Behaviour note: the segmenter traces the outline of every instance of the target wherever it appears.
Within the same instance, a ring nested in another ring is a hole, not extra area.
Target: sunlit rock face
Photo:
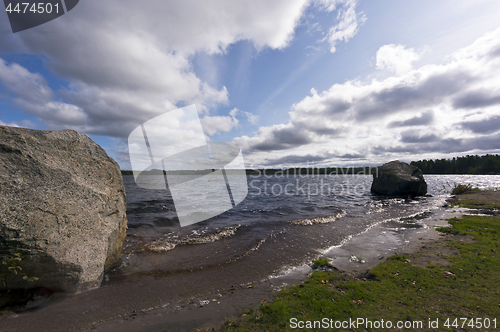
[[[0,290],[21,288],[44,287],[56,290],[71,291],[80,291],[99,286],[105,270],[115,264],[121,253],[127,229],[126,208],[126,197],[119,166],[105,151],[88,137],[73,130],[45,131],[0,126],[0,257],[3,261],[17,253],[21,253],[19,265],[23,268],[17,275],[10,273],[0,286]],[[23,276],[39,278],[32,282],[23,281]]]

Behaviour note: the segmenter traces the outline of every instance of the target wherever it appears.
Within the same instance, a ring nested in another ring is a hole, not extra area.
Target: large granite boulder
[[[377,195],[392,196],[421,196],[426,194],[427,190],[427,185],[423,177],[422,171],[418,167],[396,160],[385,164],[378,168],[377,173],[373,174],[374,179],[371,188],[371,192]]]
[[[99,146],[88,137],[73,130],[45,131],[0,126],[0,259],[5,260],[19,252],[21,260],[19,264],[22,269],[17,275],[7,272],[5,281],[0,283],[0,290],[22,288],[46,287],[54,290],[71,291],[80,291],[99,286],[105,270],[115,264],[121,253],[127,228],[126,209],[126,198],[119,165]],[[28,282],[21,276],[38,277],[38,281]]]

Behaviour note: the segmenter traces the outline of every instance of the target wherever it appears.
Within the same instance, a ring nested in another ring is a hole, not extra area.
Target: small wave
[[[428,210],[426,210],[415,214],[413,214],[407,217],[401,217],[399,221],[402,222],[408,222],[413,223],[427,218],[433,215],[432,211]]]
[[[180,238],[176,235],[171,238],[158,239],[145,245],[145,248],[150,251],[159,252],[165,252],[173,249],[179,245],[186,245],[203,244],[210,243],[226,238],[233,236],[241,225],[234,225],[231,226],[220,228],[210,231],[194,231],[189,234],[183,238]]]
[[[333,222],[336,220],[346,215],[346,211],[342,209],[342,211],[336,214],[336,215],[325,217],[321,217],[310,219],[296,220],[290,221],[290,223],[298,225],[305,225],[324,224]]]
[[[147,250],[158,252],[165,252],[173,249],[178,245],[175,243],[159,240],[158,240],[148,244],[145,246]]]
[[[233,226],[225,227],[223,228],[218,230],[214,233],[206,235],[202,235],[198,237],[192,238],[187,241],[186,240],[186,244],[202,244],[214,242],[224,238],[226,238],[234,235],[236,231],[240,226],[241,225],[237,225]]]
[[[406,200],[402,198],[390,198],[392,199],[387,199],[388,204],[402,204],[406,202]]]
[[[384,198],[382,199],[378,199],[366,202],[364,205],[370,208],[380,208],[395,205],[402,204],[406,203],[406,200],[402,198]]]
[[[266,240],[267,239],[261,239],[263,240],[259,240],[255,246],[251,248],[248,252],[249,254],[252,251],[257,251],[262,245]]]
[[[365,213],[370,214],[384,212],[385,210],[383,208],[379,207],[371,210],[369,210]]]

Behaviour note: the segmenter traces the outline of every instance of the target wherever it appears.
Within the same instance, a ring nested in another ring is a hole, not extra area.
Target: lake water
[[[376,224],[390,222],[397,225],[394,229],[399,232],[424,226],[423,219],[442,207],[454,183],[472,184],[482,189],[500,188],[500,175],[425,175],[430,197],[420,197],[413,199],[376,197],[369,192],[373,177],[366,175],[252,176],[248,175],[249,194],[244,201],[229,211],[208,220],[180,228],[172,198],[168,191],[137,188],[133,176],[123,176],[127,195],[127,212],[129,229],[125,244],[121,265],[107,276],[108,283],[116,283],[126,280],[135,280],[151,275],[157,280],[163,278],[172,284],[183,283],[184,288],[175,290],[177,296],[199,295],[204,292],[226,287],[230,284],[244,284],[266,279],[312,260],[330,247],[339,245]],[[217,201],[217,197],[207,196],[207,200]]]

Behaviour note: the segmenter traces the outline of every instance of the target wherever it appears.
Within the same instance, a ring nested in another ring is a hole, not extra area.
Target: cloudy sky
[[[496,0],[401,1],[397,0],[238,0],[184,1],[84,0],[64,16],[32,29],[12,34],[6,12],[0,13],[0,124],[38,129],[73,129],[89,135],[126,169],[131,169],[126,139],[137,126],[168,111],[192,104],[196,105],[207,141],[232,142],[241,146],[248,167],[306,165],[333,166],[378,165],[393,159],[409,161],[427,158],[445,158],[469,154],[500,153],[500,3]]]

